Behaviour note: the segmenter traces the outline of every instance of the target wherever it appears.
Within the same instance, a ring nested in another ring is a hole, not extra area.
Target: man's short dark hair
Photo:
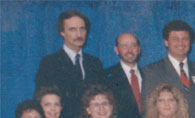
[[[43,111],[39,103],[35,101],[31,100],[26,100],[21,103],[19,104],[18,105],[15,112],[15,118],[21,118],[24,112],[28,111],[33,110],[37,111],[41,116],[43,118],[44,114],[43,116]]]
[[[84,20],[86,29],[87,31],[87,35],[90,29],[90,21],[89,20],[85,15],[78,11],[74,10],[70,10],[68,11],[63,12],[59,15],[57,25],[57,30],[59,34],[64,31],[64,20],[68,19],[72,17],[77,16]]]
[[[194,32],[191,26],[189,25],[185,22],[181,20],[174,20],[165,25],[162,31],[163,35],[163,39],[166,40],[168,40],[170,32],[173,31],[185,31],[189,33],[190,38],[190,42],[192,43],[194,39]]]

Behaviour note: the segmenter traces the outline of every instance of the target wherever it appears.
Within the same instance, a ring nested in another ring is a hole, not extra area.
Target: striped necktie
[[[189,90],[190,86],[189,81],[183,68],[184,64],[184,63],[181,62],[179,65],[180,67],[180,77],[183,84],[186,90],[189,91],[188,88]]]

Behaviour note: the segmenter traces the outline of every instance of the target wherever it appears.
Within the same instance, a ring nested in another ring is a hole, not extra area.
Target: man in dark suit
[[[90,27],[90,23],[87,17],[81,13],[77,11],[66,11],[61,13],[58,19],[58,25],[57,23],[58,32],[64,40],[64,44],[60,50],[54,54],[46,56],[41,60],[39,69],[36,76],[36,83],[37,89],[43,86],[57,86],[60,90],[62,94],[63,109],[61,113],[64,118],[78,118],[79,112],[80,102],[80,98],[84,89],[88,84],[93,83],[99,82],[102,78],[103,69],[101,61],[97,58],[93,56],[87,54],[82,51],[83,46],[86,42],[86,40]]]
[[[140,72],[136,62],[140,53],[140,47],[139,40],[133,34],[129,33],[123,33],[118,36],[116,40],[116,45],[114,49],[116,53],[120,57],[120,61],[118,64],[111,67],[106,70],[107,75],[110,80],[109,82],[108,80],[108,85],[113,89],[114,95],[117,101],[118,113],[118,117],[121,118],[140,118],[141,108],[140,97],[142,80]]]
[[[192,28],[185,22],[180,20],[174,20],[165,25],[165,26],[162,32],[163,34],[164,43],[168,50],[168,55],[163,59],[147,66],[143,69],[143,85],[142,98],[143,106],[145,106],[145,104],[143,101],[145,101],[146,97],[153,88],[157,85],[161,83],[168,83],[173,85],[181,89],[188,101],[191,118],[195,118],[194,110],[195,108],[195,95],[194,97],[195,89],[194,90],[195,82],[195,62],[191,62],[187,57],[188,54],[192,43],[194,38],[194,32]]]

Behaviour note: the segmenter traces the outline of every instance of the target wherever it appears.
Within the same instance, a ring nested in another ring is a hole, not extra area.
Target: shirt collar
[[[179,67],[180,61],[176,60],[174,57],[169,54],[168,53],[168,57],[171,63],[175,69],[179,76],[180,74],[180,65]],[[186,73],[188,78],[189,78],[189,73],[188,66],[187,57],[182,61],[184,65],[183,68]]]
[[[73,63],[74,65],[75,63],[75,56],[78,54],[76,53],[71,49],[64,44],[63,47],[63,49],[67,54]],[[77,53],[80,55],[81,59],[82,62],[83,60],[83,56],[82,49]]]
[[[168,58],[169,58],[172,64],[178,66],[180,63],[180,61],[176,60],[174,57],[169,54],[168,53]],[[187,65],[187,57],[182,61],[184,64],[184,66]]]
[[[142,78],[138,68],[137,63],[136,64],[133,68],[130,67],[121,60],[120,59],[120,63],[124,72],[125,72],[125,76],[126,75],[129,82],[131,85],[131,75],[130,70],[133,69],[134,69],[136,76],[137,74],[140,89],[140,93],[142,89]]]
[[[129,73],[131,69],[135,69],[134,70],[136,73],[138,71],[137,62],[136,65],[132,68],[130,67],[121,60],[120,59],[121,66],[125,69],[123,70],[128,70]]]

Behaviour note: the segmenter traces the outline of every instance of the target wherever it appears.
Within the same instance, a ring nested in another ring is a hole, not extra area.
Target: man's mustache
[[[79,37],[74,40],[83,41],[84,41],[84,38]]]

